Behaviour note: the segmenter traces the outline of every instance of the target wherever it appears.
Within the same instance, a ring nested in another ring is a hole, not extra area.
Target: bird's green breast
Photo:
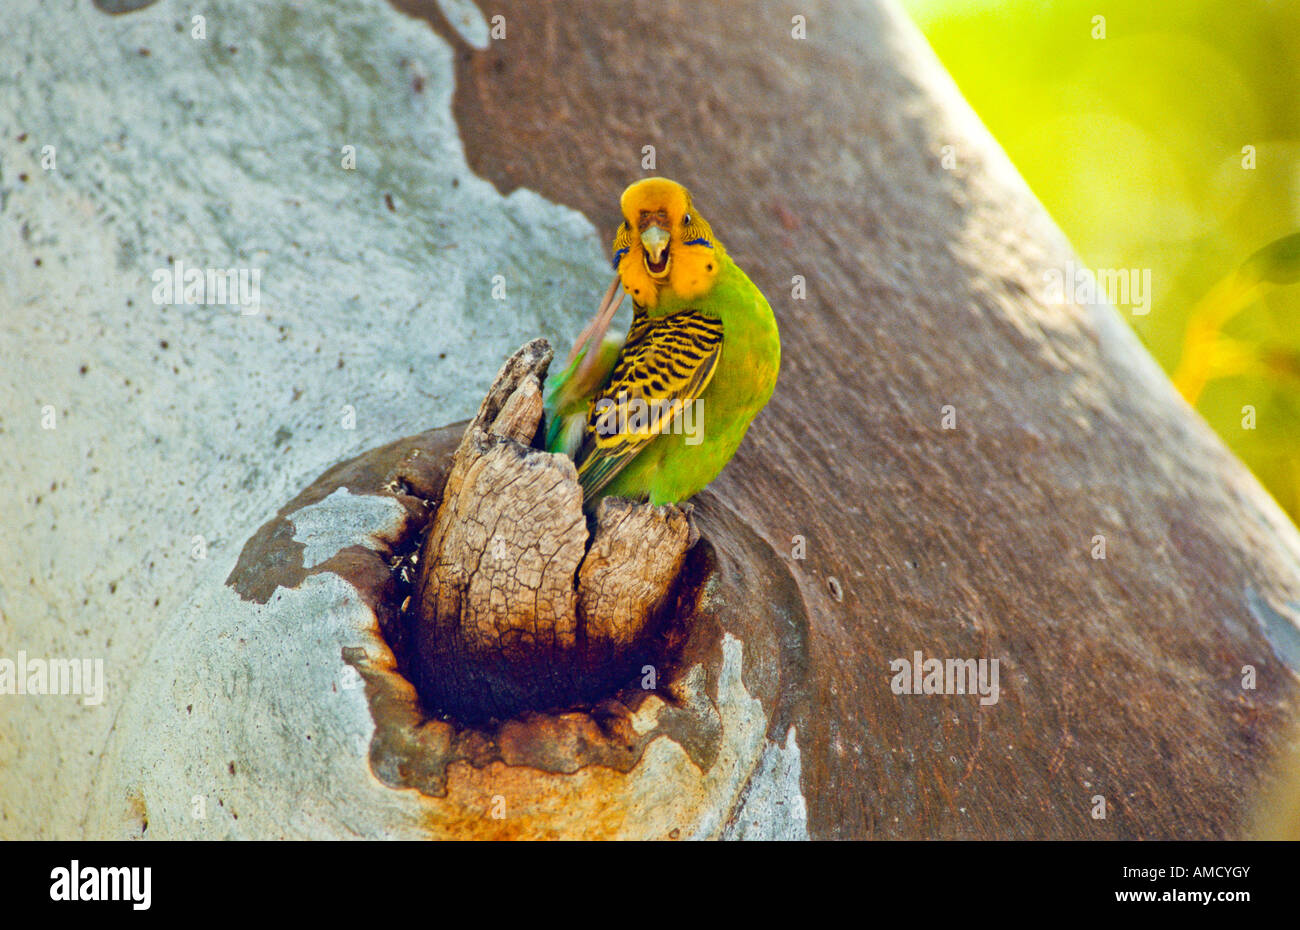
[[[692,496],[714,479],[734,454],[754,417],[769,400],[776,382],[780,361],[780,340],[773,312],[760,291],[729,257],[724,256],[717,282],[707,295],[676,307],[670,300],[661,303],[660,313],[689,309],[720,318],[723,324],[722,348],[715,373],[694,410],[682,418],[682,430],[656,437],[604,490],[609,496],[648,497],[652,504],[674,503]]]

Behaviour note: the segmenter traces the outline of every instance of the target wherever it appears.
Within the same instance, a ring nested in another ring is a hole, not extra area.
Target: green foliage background
[[[1300,516],[1300,287],[1291,282],[1250,293],[1210,339],[1184,346],[1197,304],[1257,250],[1300,229],[1300,0],[902,0],[963,92],[1090,267],[1151,269],[1153,296],[1149,315],[1124,314],[1165,371],[1172,375],[1202,352],[1213,374],[1200,391],[1183,391],[1234,451],[1246,462],[1295,520]],[[1245,404],[1256,408],[1256,429],[1242,428]],[[1255,168],[1243,167],[1244,146],[1254,146]],[[1097,16],[1104,17],[1105,38],[1095,38]]]

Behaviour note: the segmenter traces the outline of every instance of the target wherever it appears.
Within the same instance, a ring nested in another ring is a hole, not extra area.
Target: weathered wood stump
[[[541,385],[553,354],[547,342],[538,338],[507,360],[455,453],[442,500],[423,544],[413,607],[414,647],[413,677],[429,710],[474,723],[591,700],[628,679],[649,654],[656,621],[693,539],[687,511],[674,506],[656,508],[621,500],[603,501],[597,513],[593,547],[587,553],[588,531],[574,463],[567,457],[531,447],[543,418]]]

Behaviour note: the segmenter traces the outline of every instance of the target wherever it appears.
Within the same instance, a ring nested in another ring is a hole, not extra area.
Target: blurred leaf
[[[1276,284],[1292,284],[1300,282],[1300,232],[1276,240],[1259,250],[1248,258],[1242,265],[1241,274],[1249,279]]]

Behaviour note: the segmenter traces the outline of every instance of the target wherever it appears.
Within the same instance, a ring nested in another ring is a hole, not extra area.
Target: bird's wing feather
[[[650,321],[643,308],[634,303],[632,324],[625,338],[606,337],[598,349],[598,358],[593,365],[583,365],[591,346],[582,348],[563,371],[547,379],[544,406],[547,425],[546,450],[568,455],[579,460],[590,413],[590,401],[610,377],[624,347],[641,339]]]
[[[572,456],[578,452],[585,431],[588,411],[588,398],[599,389],[611,373],[624,343],[619,339],[611,338],[604,341],[596,350],[599,356],[595,364],[588,367],[586,377],[581,375],[582,366],[590,347],[584,348],[562,372],[547,381],[544,406],[547,424],[546,447],[549,452],[560,452]]]
[[[582,449],[579,455],[578,476],[586,499],[599,492],[652,440],[670,426],[678,410],[701,396],[714,374],[722,350],[723,328],[720,320],[695,311],[683,311],[661,319],[638,321],[629,335],[606,387],[594,398]]]

